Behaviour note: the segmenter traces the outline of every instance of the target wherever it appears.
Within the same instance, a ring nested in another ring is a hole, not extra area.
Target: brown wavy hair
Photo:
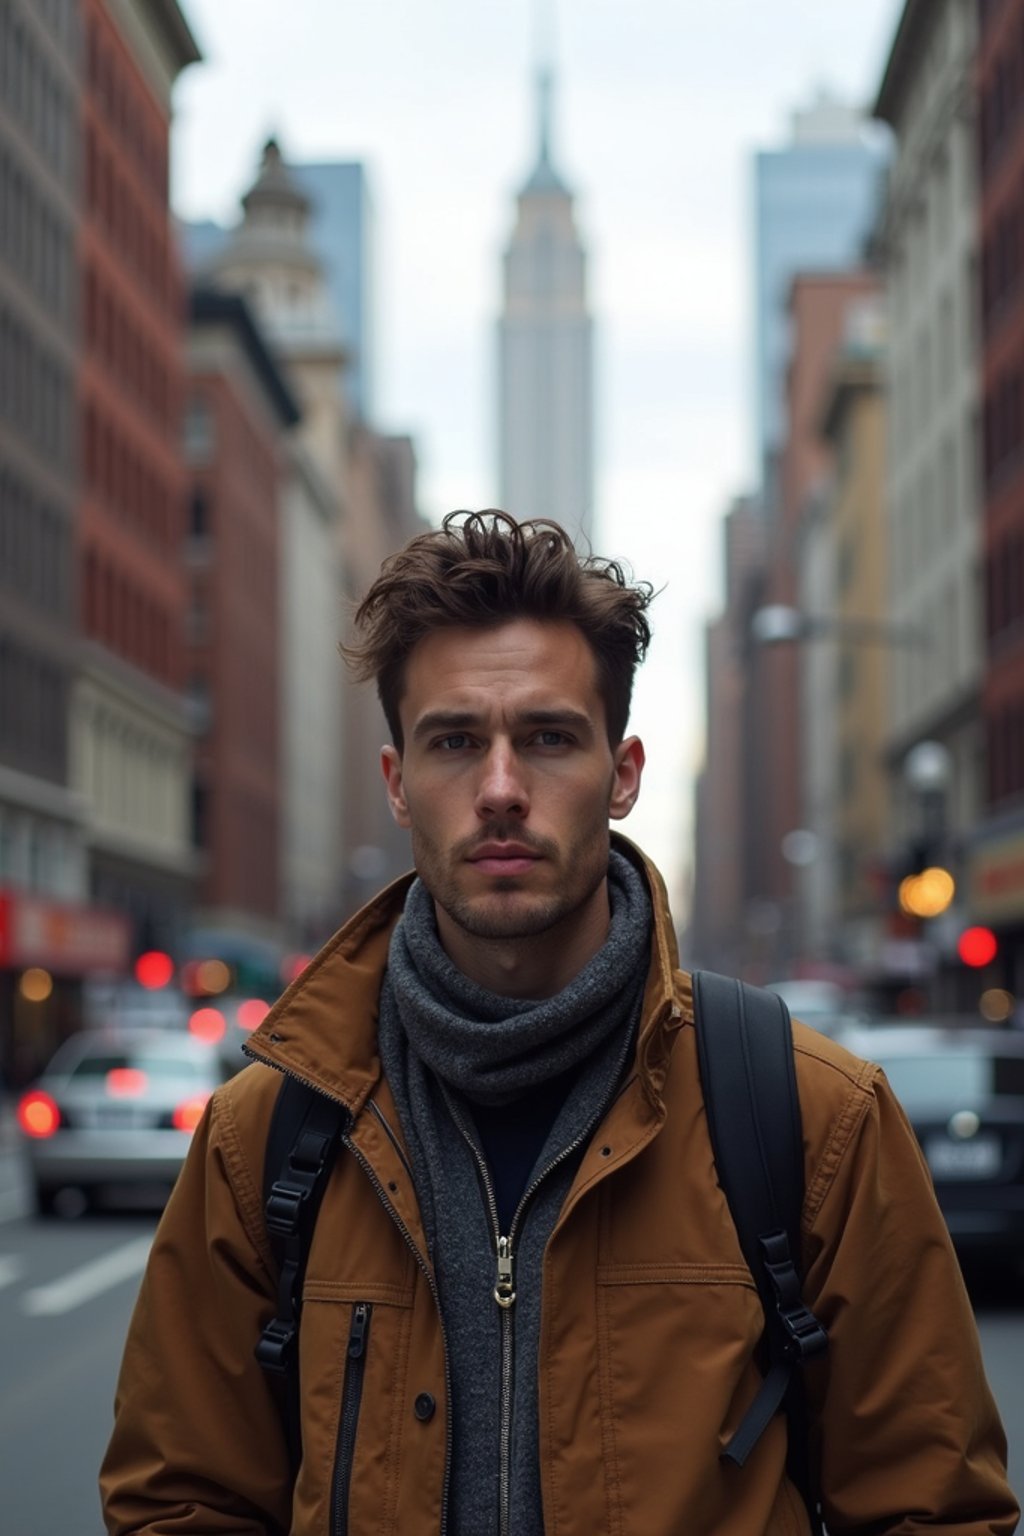
[[[404,745],[399,713],[407,659],[418,642],[436,629],[457,626],[485,629],[518,618],[570,621],[580,629],[594,654],[610,744],[617,747],[626,733],[635,668],[643,659],[652,636],[646,612],[655,592],[649,583],[632,581],[617,561],[579,554],[567,532],[556,522],[538,519],[519,522],[503,511],[493,510],[448,513],[440,529],[417,536],[386,562],[355,613],[356,640],[340,649],[357,680],[374,680],[395,747],[401,752]]]

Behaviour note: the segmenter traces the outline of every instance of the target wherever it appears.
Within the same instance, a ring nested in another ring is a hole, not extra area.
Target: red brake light
[[[175,1108],[172,1115],[172,1124],[174,1129],[190,1133],[194,1131],[201,1119],[210,1096],[208,1093],[195,1096],[184,1101]]]
[[[105,1082],[108,1096],[119,1098],[139,1097],[145,1092],[147,1084],[146,1074],[138,1068],[124,1067],[111,1069],[107,1072]]]
[[[59,1127],[61,1115],[58,1105],[51,1096],[40,1090],[34,1090],[25,1094],[18,1103],[16,1115],[19,1126],[26,1135],[43,1140],[54,1134]]]
[[[203,1007],[194,1011],[189,1020],[189,1030],[199,1039],[214,1043],[223,1039],[226,1031],[226,1022],[223,1014],[217,1009],[210,1007]]]
[[[238,1006],[236,1018],[239,1026],[246,1031],[251,1031],[257,1028],[270,1011],[269,1004],[262,1000],[253,998],[245,1001]]]

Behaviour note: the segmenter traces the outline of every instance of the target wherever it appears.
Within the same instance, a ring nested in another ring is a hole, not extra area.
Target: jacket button
[[[433,1416],[436,1410],[436,1400],[430,1393],[422,1392],[415,1399],[413,1406],[415,1417],[422,1422],[428,1422]]]

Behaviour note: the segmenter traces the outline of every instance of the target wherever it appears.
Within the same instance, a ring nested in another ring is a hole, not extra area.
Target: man
[[[510,1536],[797,1536],[811,1527],[786,1471],[786,1418],[777,1415],[742,1468],[719,1457],[757,1390],[763,1313],[714,1171],[698,1076],[689,978],[679,970],[664,889],[652,865],[607,825],[628,815],[640,791],[644,749],[626,730],[633,673],[648,644],[650,587],[630,584],[615,563],[579,558],[561,528],[490,513],[448,519],[388,562],[356,615],[362,639],[348,658],[377,683],[393,740],[381,753],[390,809],[410,834],[416,870],[357,913],[288,991],[250,1042],[256,1063],[216,1093],[157,1234],[126,1348],[102,1484],[108,1532],[127,1533]],[[828,1356],[806,1371],[825,1513],[830,1533],[1012,1533],[1019,1511],[1005,1480],[1005,1442],[982,1369],[974,1321],[915,1141],[882,1075],[809,1030],[794,1026],[806,1149],[805,1296],[831,1335]],[[277,1402],[252,1353],[277,1297],[260,1196],[266,1133],[283,1072],[344,1104],[347,1125],[317,1221],[305,1280],[300,1335],[302,1460],[294,1480]]]

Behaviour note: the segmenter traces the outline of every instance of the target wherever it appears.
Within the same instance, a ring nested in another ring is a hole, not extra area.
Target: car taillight
[[[201,1119],[210,1095],[208,1094],[196,1095],[180,1103],[174,1110],[171,1117],[171,1122],[174,1129],[190,1133],[194,1131]]]
[[[259,1027],[270,1010],[269,1004],[263,1000],[254,998],[245,1000],[238,1007],[236,1016],[238,1024],[244,1031],[252,1031]]]
[[[138,1097],[145,1093],[147,1085],[146,1073],[139,1069],[128,1067],[112,1068],[107,1072],[105,1082],[107,1096],[117,1098]]]
[[[188,1027],[190,1032],[199,1039],[212,1043],[222,1040],[226,1032],[226,1021],[220,1010],[210,1007],[203,1007],[194,1011],[190,1017]]]
[[[48,1094],[40,1090],[34,1090],[24,1094],[17,1106],[16,1117],[21,1130],[28,1136],[40,1139],[44,1139],[54,1134],[61,1124],[61,1112],[55,1100]]]

